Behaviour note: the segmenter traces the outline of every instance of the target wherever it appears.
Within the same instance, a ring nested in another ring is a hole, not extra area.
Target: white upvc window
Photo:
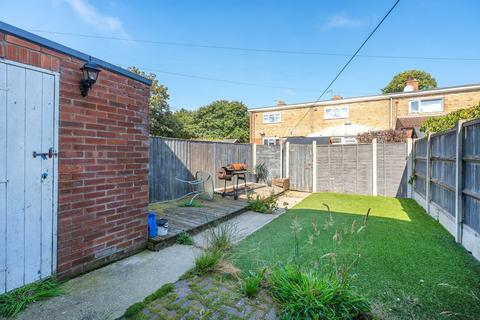
[[[270,113],[263,113],[263,123],[280,123],[281,121],[281,113],[279,112],[272,112]]]
[[[330,140],[332,144],[357,144],[357,139],[354,137],[349,136],[351,137],[346,136],[348,137],[331,137],[331,140]]]
[[[409,103],[409,112],[412,113],[422,113],[443,112],[444,110],[444,102],[443,98],[435,98],[433,99],[424,99],[410,100]]]
[[[279,145],[279,138],[277,137],[264,137],[263,140],[263,145]]]
[[[324,110],[324,119],[348,119],[349,113],[349,107],[347,106],[341,106],[337,107],[325,107]]]

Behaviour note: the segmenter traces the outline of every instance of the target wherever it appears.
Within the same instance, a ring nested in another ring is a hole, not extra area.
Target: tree
[[[176,123],[178,123],[178,130],[175,137],[185,139],[198,138],[197,126],[196,119],[196,111],[186,110],[188,109],[181,108],[173,113],[173,117],[175,118]]]
[[[201,107],[195,112],[193,121],[195,124],[195,135],[200,138],[215,139],[239,139],[240,142],[247,142],[249,137],[249,115],[247,107],[242,102],[236,101],[217,100],[206,106]]]
[[[152,136],[176,137],[176,133],[179,129],[180,124],[176,120],[171,111],[168,102],[169,99],[168,88],[163,85],[160,85],[155,74],[151,73],[147,74],[141,70],[133,66],[128,68],[132,72],[152,80],[150,100],[149,103],[149,131]]]
[[[432,133],[444,131],[453,128],[459,120],[468,120],[473,119],[480,118],[480,102],[476,106],[469,108],[456,110],[447,114],[443,116],[437,117],[433,117],[424,122],[420,129],[423,132],[430,132]]]
[[[402,92],[406,84],[407,80],[411,79],[415,79],[419,81],[419,90],[428,90],[433,89],[437,87],[437,83],[435,79],[428,73],[424,71],[420,70],[408,70],[399,73],[393,77],[393,78],[390,82],[386,87],[382,89],[382,93],[386,94],[387,93],[391,93]]]

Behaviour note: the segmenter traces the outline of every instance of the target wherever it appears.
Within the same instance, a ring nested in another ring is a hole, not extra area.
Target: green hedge
[[[480,117],[480,102],[476,106],[469,108],[465,109],[461,109],[451,112],[446,115],[439,117],[435,117],[431,118],[424,122],[420,129],[422,132],[431,133],[444,131],[455,127],[457,122],[462,119],[467,120],[475,119]]]

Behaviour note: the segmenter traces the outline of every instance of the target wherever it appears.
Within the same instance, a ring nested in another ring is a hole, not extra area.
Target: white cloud
[[[90,25],[101,31],[114,32],[123,37],[129,37],[128,33],[124,29],[121,20],[117,17],[101,13],[91,4],[86,0],[63,0],[63,2],[67,3],[73,10],[78,16],[81,20]]]
[[[345,14],[337,14],[328,18],[327,23],[327,27],[330,28],[341,28],[348,27],[353,28],[360,27],[364,26],[368,24],[368,19],[356,18],[351,17]]]

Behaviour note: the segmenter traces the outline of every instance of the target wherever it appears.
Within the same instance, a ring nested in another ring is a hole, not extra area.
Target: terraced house
[[[271,145],[278,144],[281,138],[296,137],[328,137],[333,144],[356,143],[356,137],[360,133],[376,130],[395,129],[413,129],[417,135],[421,134],[418,130],[422,123],[430,117],[442,115],[455,110],[470,107],[480,101],[480,84],[474,84],[441,88],[425,91],[418,91],[418,81],[414,79],[407,81],[404,92],[367,96],[344,99],[340,96],[335,96],[330,100],[321,101],[314,103],[309,102],[293,104],[289,104],[279,101],[276,106],[250,109],[250,143]]]

